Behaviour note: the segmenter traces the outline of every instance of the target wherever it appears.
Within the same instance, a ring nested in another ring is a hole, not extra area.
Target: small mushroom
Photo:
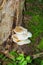
[[[19,40],[17,36],[15,35],[17,34],[13,34],[12,37],[13,41],[17,43]]]
[[[14,35],[12,35],[13,42],[17,43],[19,45],[29,44],[31,41],[29,39],[23,40],[19,40],[17,36],[16,35],[15,33]]]
[[[26,40],[22,40],[17,42],[18,45],[22,45],[31,43],[32,42],[28,39]]]
[[[27,29],[26,29],[21,26],[16,26],[16,27],[13,31],[17,34],[22,34],[27,32]]]
[[[16,34],[16,36],[17,36],[19,40],[25,40],[33,36],[32,35],[30,32],[25,32],[27,33],[20,34]]]

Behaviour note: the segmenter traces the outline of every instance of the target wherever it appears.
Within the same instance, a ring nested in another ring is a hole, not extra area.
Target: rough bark
[[[24,5],[24,1],[26,0],[0,0],[0,45],[5,41],[6,41],[10,34],[12,29],[13,21],[15,14],[16,12],[16,25],[20,25],[20,24],[22,20],[22,13]],[[14,22],[15,22],[15,21],[14,20]]]

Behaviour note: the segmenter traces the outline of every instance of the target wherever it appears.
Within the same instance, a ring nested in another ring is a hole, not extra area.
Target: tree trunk
[[[16,25],[20,25],[22,21],[22,13],[24,5],[24,1],[26,0],[0,0],[0,45],[5,41],[6,41],[9,36],[11,33],[12,28],[13,24],[13,21],[14,23],[15,21],[14,22],[13,20],[16,12],[16,21]]]

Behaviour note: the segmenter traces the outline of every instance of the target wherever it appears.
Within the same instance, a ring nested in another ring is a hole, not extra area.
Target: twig
[[[9,54],[8,50],[6,51],[0,51],[1,54],[3,54],[8,58],[12,60],[13,60],[14,56]],[[43,56],[43,52],[40,53],[32,55],[33,59],[35,59],[39,57],[42,57]]]
[[[43,56],[43,52],[39,53],[34,55],[32,55],[33,59],[40,57],[42,57]]]

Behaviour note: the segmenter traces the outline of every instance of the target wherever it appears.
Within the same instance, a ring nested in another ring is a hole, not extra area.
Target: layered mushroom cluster
[[[22,45],[31,43],[31,41],[27,38],[31,38],[32,36],[33,35],[29,32],[28,31],[28,30],[21,26],[16,26],[16,28],[12,31],[16,33],[12,35],[13,42],[17,43],[18,45]]]

